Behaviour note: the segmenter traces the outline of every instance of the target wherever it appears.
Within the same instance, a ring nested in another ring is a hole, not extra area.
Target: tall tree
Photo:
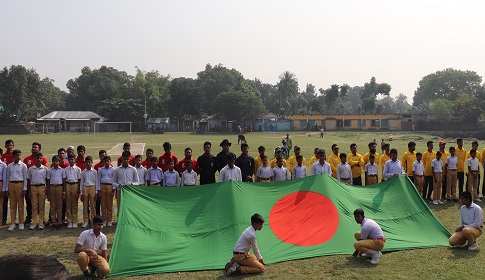
[[[279,77],[279,81],[277,85],[278,104],[280,111],[279,113],[286,112],[290,112],[291,105],[290,101],[297,96],[298,92],[298,82],[296,76],[292,73],[288,71],[284,71]]]
[[[170,116],[179,120],[179,121],[186,120],[197,120],[201,118],[203,113],[202,105],[203,97],[197,90],[196,85],[196,80],[189,78],[176,78],[171,81],[170,88],[170,98],[167,102],[167,109]]]
[[[371,113],[375,112],[377,96],[379,95],[383,95],[389,96],[391,90],[391,86],[386,83],[377,83],[375,77],[372,77],[370,82],[364,84],[364,86],[361,92],[362,108],[363,112],[367,113]]]
[[[453,104],[452,102],[446,99],[442,98],[438,98],[433,101],[431,105],[431,109],[432,115],[438,119],[438,121],[442,121],[447,122],[445,121],[450,121],[452,116]]]
[[[53,80],[47,78],[41,79],[35,69],[27,69],[23,66],[19,65],[13,65],[9,68],[5,67],[0,71],[0,104],[3,109],[0,119],[4,123],[35,120],[38,115],[43,115],[51,111],[64,109],[64,100],[66,93],[62,91],[53,84]]]
[[[219,112],[229,120],[238,121],[243,121],[246,119],[253,119],[258,117],[265,113],[265,108],[260,98],[256,96],[242,92],[238,91],[227,91],[229,92],[224,92],[218,95],[214,102],[214,107],[218,108]]]
[[[463,93],[458,95],[456,99],[453,103],[453,108],[452,112],[457,116],[461,116],[467,123],[476,123],[480,117],[480,115],[484,112],[483,108],[484,104],[483,100],[479,100],[475,95]]]

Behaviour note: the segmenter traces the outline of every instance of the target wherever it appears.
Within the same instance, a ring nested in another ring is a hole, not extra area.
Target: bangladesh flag
[[[267,183],[244,183],[231,181],[203,186],[174,188],[127,186],[122,188],[122,206],[109,262],[112,270],[110,276],[150,274],[168,272],[216,269],[222,269],[232,256],[234,246],[241,233],[250,225],[250,217],[255,213],[261,214],[266,220],[262,230],[257,232],[258,244],[266,263],[271,263],[318,256],[340,254],[349,254],[353,252],[354,234],[361,226],[354,221],[353,212],[356,208],[363,208],[367,217],[375,220],[381,227],[387,240],[383,251],[390,251],[441,246],[447,246],[450,234],[432,213],[407,176],[400,176],[376,185],[367,187],[355,187],[341,183],[326,175],[314,175],[306,178],[288,181]]]

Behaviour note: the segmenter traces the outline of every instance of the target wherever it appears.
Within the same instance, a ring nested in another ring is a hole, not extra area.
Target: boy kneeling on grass
[[[230,262],[225,265],[225,272],[226,276],[238,274],[256,274],[263,273],[265,269],[265,263],[257,245],[256,236],[256,231],[261,230],[264,222],[262,215],[256,213],[251,218],[252,225],[245,230],[238,239],[233,251],[233,257]],[[252,248],[254,255],[248,251]]]

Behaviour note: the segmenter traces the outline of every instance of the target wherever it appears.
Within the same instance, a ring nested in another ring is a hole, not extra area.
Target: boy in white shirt
[[[433,204],[437,205],[438,204],[442,204],[444,203],[440,200],[441,198],[442,175],[442,173],[443,163],[441,159],[441,155],[442,155],[440,151],[436,151],[436,158],[432,161],[433,183]]]
[[[6,189],[8,184],[6,178],[7,170],[7,166],[0,158],[0,180],[1,178],[0,185],[0,218],[4,217],[3,216],[3,207],[5,192]],[[0,153],[4,154],[3,153],[3,150],[1,149],[0,148]]]
[[[62,203],[66,196],[66,191],[65,180],[66,176],[64,170],[60,166],[60,162],[64,163],[60,156],[56,155],[52,157],[52,168],[49,169],[47,173],[46,184],[47,182],[47,197],[50,202],[50,219],[55,229],[60,229],[62,225]]]
[[[163,173],[162,169],[158,166],[158,159],[157,157],[153,157],[152,156],[151,161],[152,166],[148,169],[147,168],[146,179],[146,185],[149,186],[162,186],[163,184]]]
[[[95,202],[97,191],[96,187],[98,183],[97,173],[92,166],[93,161],[91,156],[87,156],[85,160],[86,164],[86,169],[81,172],[81,186],[80,184],[81,199],[83,203],[83,222],[82,227],[85,228],[87,227],[89,223],[95,215]],[[91,208],[90,214],[88,214],[88,209]]]
[[[256,173],[256,181],[259,182],[269,182],[273,180],[274,175],[274,171],[268,165],[268,159],[266,155],[262,155],[264,156],[261,156],[262,166],[258,168],[258,169]]]
[[[198,185],[198,181],[197,174],[193,169],[193,164],[191,160],[186,160],[186,165],[185,163],[186,169],[183,173],[182,171],[181,180],[181,186],[196,186]]]
[[[283,158],[281,157],[277,157],[277,166],[273,167],[274,181],[279,181],[290,180],[291,178],[289,171],[286,167],[283,166]]]
[[[80,191],[79,184],[80,186],[81,173],[81,169],[75,165],[76,156],[71,152],[68,156],[68,160],[69,166],[64,169],[66,177],[66,218],[68,222],[67,228],[77,228],[78,212],[78,202]]]
[[[347,184],[352,184],[352,176],[351,167],[347,162],[347,154],[345,153],[341,153],[339,157],[341,162],[337,167],[336,170],[337,176],[337,180],[338,180]]]
[[[468,176],[467,180],[468,184],[468,189],[472,195],[474,200],[478,202],[479,202],[483,201],[478,197],[478,187],[479,181],[478,177],[480,172],[480,163],[476,156],[477,152],[474,149],[470,150],[470,157],[467,162],[468,170]]]
[[[98,176],[97,192],[101,205],[102,216],[105,224],[110,227],[112,226],[112,211],[114,194],[116,189],[113,186],[113,179],[114,169],[111,165],[111,160],[110,156],[104,156],[102,160],[103,166],[98,169]]]
[[[145,185],[146,181],[146,175],[147,171],[146,167],[142,164],[142,156],[138,154],[135,157],[135,168],[138,174],[138,178],[139,178],[138,184],[142,186]],[[148,159],[151,161],[152,156],[151,155],[149,159],[148,157],[148,153],[147,156],[147,161]],[[150,150],[152,149],[147,149],[147,153]],[[153,153],[153,152],[154,151],[150,152]]]
[[[417,189],[419,192],[419,194],[422,194],[424,182],[424,165],[422,162],[422,153],[418,152],[416,154],[416,161],[412,164],[413,174],[414,184]]]
[[[180,179],[179,174],[178,172],[174,170],[174,160],[170,158],[167,162],[168,166],[168,170],[163,173],[163,178],[162,182],[164,187],[173,187],[180,186]]]
[[[19,217],[19,230],[24,230],[24,225],[21,220],[24,216],[24,200],[25,194],[27,190],[27,168],[26,164],[21,161],[21,150],[13,150],[12,154],[13,158],[13,162],[8,165],[7,170],[6,182],[8,182],[7,188],[5,189],[8,193],[10,201],[11,224],[7,230],[12,231],[15,229],[16,221],[16,214],[18,209]]]
[[[46,190],[47,167],[42,164],[43,160],[43,156],[40,152],[35,155],[35,165],[29,168],[27,174],[27,179],[28,193],[31,200],[32,206],[32,223],[29,228],[29,229],[33,230],[38,227],[39,230],[43,230],[44,228],[45,204]]]
[[[375,163],[375,156],[374,154],[370,154],[369,157],[369,161],[365,166],[365,184],[366,186],[369,185],[377,184],[378,182],[378,167]]]
[[[292,173],[292,177],[293,179],[302,178],[306,177],[307,172],[306,167],[303,163],[304,158],[303,157],[302,155],[297,155],[296,157],[297,165],[294,166],[291,173]]]
[[[450,147],[449,149],[450,155],[446,159],[445,169],[447,170],[446,193],[446,197],[448,201],[451,201],[458,202],[457,195],[456,197],[457,181],[457,171],[458,157],[455,156],[455,147]]]

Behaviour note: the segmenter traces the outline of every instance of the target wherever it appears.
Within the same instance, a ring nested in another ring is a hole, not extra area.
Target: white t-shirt
[[[95,235],[93,229],[89,229],[82,232],[79,237],[77,243],[78,244],[82,245],[82,249],[91,249],[95,251],[102,250],[107,250],[107,239],[105,235],[101,232],[98,236]]]
[[[422,162],[420,161],[415,161],[413,164],[413,170],[415,175],[422,176],[424,173],[424,166]]]
[[[441,159],[435,159],[437,158],[433,159],[432,164],[433,171],[434,173],[438,173],[442,172],[442,169],[443,163]]]
[[[458,158],[458,157],[449,155],[446,159],[446,164],[448,165],[447,169],[450,170],[457,170]]]

